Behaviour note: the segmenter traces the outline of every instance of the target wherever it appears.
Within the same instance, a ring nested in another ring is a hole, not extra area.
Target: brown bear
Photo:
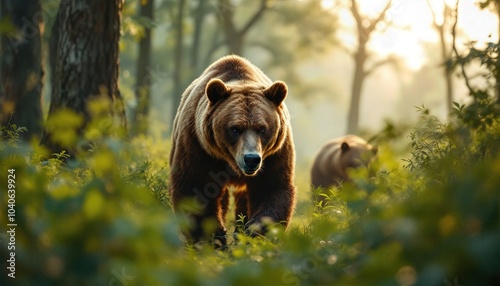
[[[311,172],[311,181],[313,188],[328,188],[334,186],[338,186],[343,181],[349,181],[348,172],[349,168],[357,168],[361,166],[367,166],[377,152],[377,148],[368,143],[366,140],[354,135],[348,135],[331,140],[324,145],[316,156]]]
[[[295,154],[289,113],[284,102],[288,92],[286,84],[280,81],[273,82],[258,68],[245,59],[234,55],[221,58],[208,67],[199,78],[195,79],[184,92],[174,121],[172,133],[172,147],[170,157],[170,187],[171,201],[175,212],[179,212],[189,215],[193,224],[188,232],[183,231],[190,242],[197,242],[208,237],[215,238],[214,244],[226,245],[226,231],[224,223],[229,201],[228,187],[233,186],[242,191],[235,194],[236,216],[244,215],[246,230],[251,226],[262,226],[260,234],[265,232],[264,222],[270,220],[286,227],[290,220],[295,204],[294,168]],[[215,221],[217,226],[215,232],[206,234],[205,229],[210,220]]]

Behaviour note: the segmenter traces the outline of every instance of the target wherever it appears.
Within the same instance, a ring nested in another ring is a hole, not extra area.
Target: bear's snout
[[[244,159],[245,166],[244,167],[244,172],[247,174],[252,174],[259,168],[261,161],[261,157],[259,154],[255,153],[249,153],[245,154],[243,159]]]

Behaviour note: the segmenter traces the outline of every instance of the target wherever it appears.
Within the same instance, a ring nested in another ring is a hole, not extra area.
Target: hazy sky
[[[422,67],[426,62],[426,56],[421,46],[421,42],[438,42],[438,36],[432,25],[432,15],[426,0],[393,0],[393,4],[387,15],[387,19],[391,19],[397,28],[388,29],[385,33],[380,34],[373,38],[371,48],[382,55],[395,54],[403,58],[409,68],[416,70]],[[459,8],[459,21],[457,27],[460,31],[460,38],[465,41],[474,40],[480,42],[497,41],[498,33],[497,17],[487,10],[480,10],[473,0],[461,0]],[[341,22],[345,28],[340,34],[342,43],[349,47],[355,47],[356,34],[352,33],[355,22],[349,10],[340,8],[339,13]],[[361,12],[365,15],[377,15],[388,1],[358,0]],[[444,6],[442,0],[429,0],[439,23],[441,24]],[[334,3],[338,3],[338,0],[321,0],[326,9],[336,9]],[[450,7],[455,7],[455,1],[446,1]]]
[[[389,119],[396,123],[413,123],[418,116],[415,106],[425,105],[430,108],[432,113],[445,120],[446,116],[444,80],[438,43],[438,34],[432,26],[432,15],[426,0],[393,0],[393,6],[388,12],[387,18],[392,20],[397,28],[390,27],[383,33],[375,33],[369,45],[370,50],[380,59],[391,54],[397,55],[407,68],[403,71],[398,71],[388,66],[381,68],[368,77],[363,88],[360,110],[360,127],[373,133],[379,131],[384,124],[385,119]],[[308,80],[326,85],[332,90],[328,93],[313,95],[311,100],[305,103],[290,96],[287,103],[291,111],[297,150],[299,159],[311,160],[318,149],[328,140],[345,134],[346,122],[353,68],[353,61],[347,52],[334,49],[323,58],[305,63],[302,69],[305,76],[309,76]],[[463,47],[464,43],[474,40],[479,42],[498,41],[498,18],[487,10],[480,10],[473,0],[460,0],[457,34],[458,34],[457,47]],[[343,28],[336,34],[341,43],[349,50],[355,50],[356,33],[354,20],[349,10],[349,0],[323,0],[323,6],[338,14]],[[363,15],[376,15],[388,1],[358,0]],[[455,77],[455,100],[462,103],[467,99],[467,92],[462,79]],[[436,15],[441,17],[444,3],[440,0],[430,0]],[[454,7],[456,1],[449,1],[449,6]],[[429,44],[436,49],[434,53],[429,49]]]

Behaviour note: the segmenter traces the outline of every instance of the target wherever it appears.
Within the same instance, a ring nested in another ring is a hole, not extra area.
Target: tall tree
[[[59,37],[59,10],[56,16],[52,27],[50,32],[49,45],[49,51],[48,51],[50,78],[51,88],[52,90],[56,83],[56,73],[57,57],[57,53]]]
[[[175,22],[176,33],[175,38],[176,39],[175,46],[174,70],[173,77],[174,85],[173,100],[171,116],[171,122],[173,122],[180,102],[181,96],[183,92],[183,83],[182,79],[183,67],[183,54],[184,46],[183,48],[184,30],[184,18],[185,0],[178,0],[178,7],[177,14]]]
[[[444,73],[446,88],[446,103],[448,112],[448,116],[450,116],[453,109],[453,83],[452,74],[453,72],[446,63],[448,63],[452,55],[453,51],[452,43],[449,42],[446,38],[446,36],[452,34],[452,28],[455,24],[453,22],[453,14],[452,16],[453,9],[447,4],[445,0],[441,1],[443,5],[441,17],[437,15],[430,1],[426,0],[429,8],[431,12],[433,19],[433,28],[437,31],[439,38],[440,44],[440,48],[441,60],[444,66]],[[442,18],[440,22],[438,18]]]
[[[194,24],[193,37],[189,64],[190,66],[190,72],[193,76],[197,75],[200,71],[200,60],[199,62],[200,57],[201,37],[203,33],[204,23],[205,18],[207,14],[207,2],[209,1],[203,0],[198,0],[197,3],[196,9],[194,13]]]
[[[361,15],[358,5],[357,0],[351,0],[351,5],[350,10],[356,23],[357,35],[357,50],[353,53],[354,63],[355,63],[351,91],[351,98],[348,117],[347,133],[354,134],[358,133],[359,123],[359,112],[361,95],[364,82],[367,76],[380,66],[391,61],[390,57],[372,64],[372,66],[368,68],[365,67],[366,63],[369,58],[369,55],[367,51],[367,45],[371,38],[373,33],[380,22],[384,20],[387,12],[390,8],[392,4],[392,0],[389,0],[378,16],[373,19],[368,19]]]
[[[498,41],[497,43],[500,47],[500,0],[483,0],[479,2],[479,4],[482,10],[483,9],[488,8],[496,14],[498,18],[497,26],[498,32]],[[497,101],[500,105],[500,60],[497,56],[497,61],[496,65],[497,67],[493,74],[494,74],[496,83],[495,94],[496,92]]]
[[[54,125],[53,119],[60,110],[70,110],[79,115],[83,120],[83,124],[77,124],[76,137],[81,137],[86,124],[92,120],[92,113],[86,105],[90,100],[103,97],[111,103],[104,112],[112,118],[120,126],[125,127],[125,119],[121,96],[118,87],[119,50],[118,43],[120,35],[121,11],[123,4],[123,0],[62,0],[59,9],[57,22],[59,32],[57,44],[55,74],[47,125],[41,143],[56,153],[65,148],[71,155],[76,153],[76,140],[64,141],[60,140],[60,134],[66,132],[66,126],[61,127],[61,121]]]
[[[139,42],[139,49],[136,67],[136,79],[135,94],[137,105],[134,111],[134,119],[131,125],[131,133],[135,135],[140,134],[146,134],[148,130],[148,119],[150,104],[151,90],[151,82],[148,73],[148,68],[150,68],[151,43],[152,41],[152,28],[153,14],[154,0],[139,0],[139,16],[144,23],[144,33]]]
[[[13,124],[28,128],[27,132],[20,135],[26,140],[35,136],[40,137],[42,129],[42,103],[41,105],[43,71],[42,67],[41,46],[41,27],[43,23],[40,0],[1,0],[1,19],[10,19],[14,31],[1,36],[1,80],[0,101],[0,125]]]
[[[264,13],[267,9],[269,0],[260,0],[260,5],[256,12],[253,14],[247,22],[243,24],[241,28],[238,28],[233,20],[234,16],[235,6],[236,6],[235,1],[227,0],[218,0],[219,8],[217,12],[219,15],[220,22],[223,32],[225,36],[225,43],[228,49],[228,53],[242,55],[244,42],[244,38],[254,25],[260,20]]]

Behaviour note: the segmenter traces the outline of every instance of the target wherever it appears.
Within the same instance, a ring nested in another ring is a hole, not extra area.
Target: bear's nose
[[[255,169],[260,163],[261,162],[261,158],[259,154],[252,153],[250,154],[245,154],[244,157],[244,161],[247,166],[251,169]]]

